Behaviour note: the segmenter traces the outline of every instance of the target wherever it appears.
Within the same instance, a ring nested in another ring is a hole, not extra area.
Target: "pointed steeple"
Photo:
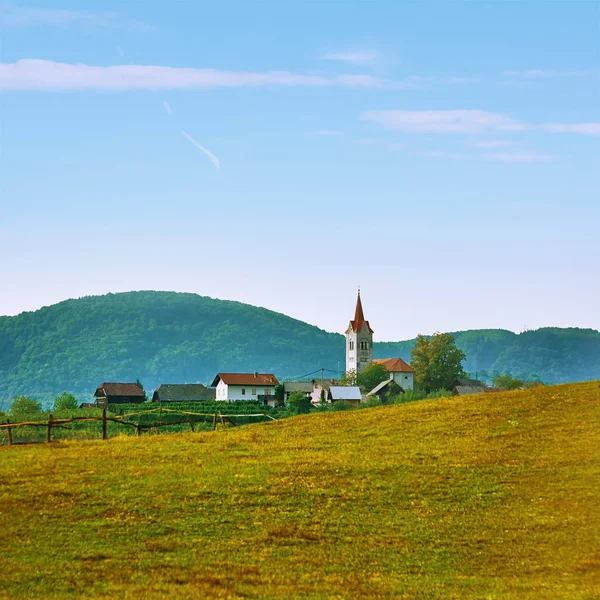
[[[354,332],[361,332],[365,324],[366,324],[370,332],[374,333],[369,324],[365,319],[360,295],[360,289],[359,287],[357,298],[354,320],[351,322],[352,328]]]

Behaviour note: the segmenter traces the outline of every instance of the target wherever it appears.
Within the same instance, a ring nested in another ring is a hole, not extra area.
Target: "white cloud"
[[[508,140],[481,140],[473,144],[474,147],[484,149],[489,149],[505,147],[512,145],[512,142]]]
[[[83,10],[51,9],[20,6],[11,2],[0,2],[0,10],[2,14],[2,24],[8,26],[48,25],[53,26],[63,26],[76,24],[100,27],[108,27],[119,28],[123,27],[147,30],[153,29],[149,25],[136,21],[124,19],[114,12],[92,12]]]
[[[485,158],[492,160],[507,162],[517,162],[521,163],[532,162],[551,162],[557,160],[558,156],[523,152],[518,153],[497,153],[487,154]]]
[[[218,169],[220,169],[220,162],[218,158],[211,152],[200,144],[186,132],[182,130],[182,134],[194,145],[207,155],[216,167]]]
[[[579,77],[593,75],[594,71],[584,70],[570,70],[570,71],[547,69],[527,69],[525,70],[520,70],[506,71],[503,73],[507,76],[529,79],[538,79],[564,77]]]
[[[329,52],[322,55],[318,58],[321,60],[342,62],[359,66],[366,66],[371,65],[379,59],[379,54],[374,51],[366,51]]]
[[[545,130],[552,133],[574,133],[586,135],[600,135],[600,123],[589,122],[587,123],[565,124],[547,124],[543,126]]]
[[[324,137],[333,136],[344,136],[343,132],[334,130],[319,130],[315,131],[312,131],[307,133],[307,135],[312,136]]]
[[[462,153],[457,153],[441,151],[429,151],[425,152],[418,153],[421,156],[433,158],[460,159],[466,158],[466,155]]]
[[[524,129],[524,125],[505,115],[477,110],[423,111],[391,110],[362,112],[361,119],[378,123],[386,128],[412,133],[474,133],[498,130],[503,131],[518,131]]]
[[[284,71],[258,72],[244,72],[207,69],[136,65],[92,66],[81,64],[60,63],[41,59],[23,59],[13,63],[0,63],[0,90],[55,90],[59,91],[82,90],[178,89],[255,86],[311,86],[316,87],[329,86],[352,87],[403,87],[404,84],[392,82],[367,75],[344,75],[328,77],[317,75],[298,74]]]
[[[163,101],[163,104],[165,109],[169,115],[172,115],[172,110],[170,105],[167,101]]]

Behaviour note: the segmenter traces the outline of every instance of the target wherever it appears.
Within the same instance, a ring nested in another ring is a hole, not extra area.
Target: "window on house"
[[[264,391],[266,396],[270,396],[271,394],[271,390],[269,389],[265,389]]]
[[[407,376],[403,377],[406,379],[409,379],[409,377]]]
[[[254,387],[252,390],[252,395],[256,395],[256,390]]]
[[[242,388],[242,395],[245,395],[246,392],[245,388]]]

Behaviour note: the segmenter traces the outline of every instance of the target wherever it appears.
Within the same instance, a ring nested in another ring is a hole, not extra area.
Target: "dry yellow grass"
[[[600,597],[600,384],[593,382],[479,396],[440,399],[352,412],[317,414],[225,431],[0,448],[0,597],[5,598],[333,598],[486,598],[543,599]]]

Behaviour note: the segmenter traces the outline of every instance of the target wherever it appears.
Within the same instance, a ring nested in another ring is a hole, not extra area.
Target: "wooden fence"
[[[55,419],[51,413],[46,421],[11,422],[8,418],[4,423],[0,423],[0,430],[7,429],[8,445],[13,445],[13,429],[25,426],[46,428],[46,442],[52,442],[52,429],[57,428],[67,428],[68,424],[79,422],[102,422],[102,440],[108,439],[107,424],[111,422],[135,429],[138,436],[144,431],[167,426],[189,424],[191,431],[195,432],[194,423],[208,422],[212,424],[212,431],[216,430],[219,422],[223,424],[228,423],[235,427],[239,426],[232,417],[238,418],[243,417],[266,417],[276,422],[277,419],[265,413],[230,415],[225,415],[221,413],[198,413],[190,411],[181,411],[164,408],[160,408],[113,416],[108,416],[106,407],[102,411],[102,416],[96,417],[74,417]],[[164,412],[185,415],[186,418],[180,420],[149,423],[139,423],[125,420],[126,418],[159,412]],[[18,442],[22,444],[28,442]]]

